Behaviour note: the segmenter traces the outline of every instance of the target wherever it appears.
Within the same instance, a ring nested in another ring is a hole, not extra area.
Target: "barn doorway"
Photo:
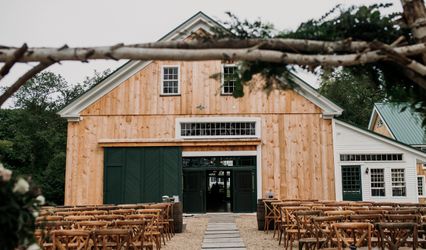
[[[256,156],[221,156],[217,157],[182,157],[183,173],[183,200],[184,212],[189,213],[222,212],[254,212],[256,208]]]
[[[207,212],[232,212],[231,201],[231,189],[232,185],[231,170],[208,170],[206,175],[207,179],[207,187],[206,204]]]

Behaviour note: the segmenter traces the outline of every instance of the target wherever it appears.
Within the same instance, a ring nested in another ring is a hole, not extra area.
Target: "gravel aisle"
[[[278,249],[283,250],[283,245],[279,246],[277,240],[272,238],[273,233],[269,233],[267,234],[262,231],[257,230],[257,223],[256,214],[250,214],[248,215],[238,215],[235,219],[238,229],[239,227],[240,234],[248,250],[267,249]]]
[[[186,223],[186,230],[182,233],[176,234],[170,241],[166,241],[167,244],[161,249],[170,250],[183,250],[181,249],[190,250],[197,250],[201,249],[202,241],[203,241],[204,233],[206,229],[208,221],[208,217],[204,215],[196,215],[193,217],[183,218],[184,223]]]

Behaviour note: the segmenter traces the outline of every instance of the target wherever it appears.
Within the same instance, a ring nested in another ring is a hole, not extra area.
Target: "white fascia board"
[[[374,122],[375,118],[375,114],[379,113],[378,112],[375,105],[374,104],[373,108],[370,118],[369,122],[368,127],[369,130],[373,130]]]
[[[370,137],[378,140],[398,148],[402,149],[411,153],[417,156],[420,160],[425,161],[426,161],[426,153],[423,153],[409,146],[406,146],[400,143],[398,143],[381,135],[379,135],[372,131],[368,131],[358,128],[357,127],[342,121],[334,119],[335,123],[340,125],[358,132]]]
[[[332,118],[332,117],[341,115],[343,111],[344,110],[322,95],[320,94],[306,83],[297,77],[293,77],[293,79],[297,84],[300,88],[296,87],[295,86],[294,91],[303,96],[316,105],[322,109],[323,111],[324,118]],[[285,79],[281,79],[281,80],[285,82]]]
[[[392,131],[385,120],[377,109],[378,108],[374,107],[372,117],[371,116],[368,128],[373,131],[374,125],[374,121],[373,116],[374,112],[380,119],[390,134],[392,139],[396,139]]]

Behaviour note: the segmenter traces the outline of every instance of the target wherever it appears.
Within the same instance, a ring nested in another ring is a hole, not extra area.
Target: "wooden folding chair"
[[[368,250],[372,250],[372,244],[371,237],[374,225],[370,223],[357,223],[347,222],[345,223],[337,223],[333,224],[333,229],[334,229],[338,248],[339,250],[345,247],[354,247],[358,248],[367,246]]]
[[[318,217],[322,215],[322,211],[318,210],[303,210],[301,211],[294,211],[293,214],[294,214],[297,226],[296,230],[296,234],[293,233],[295,229],[291,229],[286,232],[287,237],[289,237],[289,245],[292,249],[294,241],[298,241],[299,248],[306,243],[312,242],[316,242],[314,225],[312,220],[314,217]]]
[[[107,228],[111,223],[112,222],[104,221],[79,221],[77,222],[76,223],[76,229],[85,230],[93,230]]]
[[[98,220],[109,221],[120,220],[124,220],[125,218],[125,216],[124,215],[116,214],[106,214],[104,215],[94,215],[95,219]]]
[[[46,216],[41,216],[36,218],[36,222],[41,222],[46,221],[44,222],[51,221],[61,221],[63,220],[63,216],[53,215],[50,215]]]
[[[154,243],[148,240],[150,239],[145,236],[146,228],[146,224],[147,224],[145,220],[124,220],[122,221],[116,221],[115,223],[116,227],[129,230],[131,233],[131,239],[129,245],[131,249],[135,248],[136,249],[153,249],[154,245]]]
[[[351,210],[338,210],[336,211],[325,211],[324,214],[328,216],[333,216],[334,214],[334,216],[338,215],[343,216],[347,216],[355,214],[355,212]]]
[[[110,249],[112,250],[121,249],[119,250],[125,249],[129,249],[131,236],[130,231],[125,229],[100,229],[93,231],[93,242],[94,248],[95,250],[99,249],[106,250]]]
[[[412,246],[412,249],[417,249],[418,245],[417,223],[378,223],[376,225],[378,229],[380,236],[380,246],[382,250],[387,249],[395,250],[405,246]]]
[[[282,239],[284,239],[284,247],[288,248],[289,244],[289,240],[294,238],[293,235],[298,233],[297,232],[297,224],[294,212],[299,211],[303,208],[296,206],[280,206],[280,210],[282,221],[279,228],[279,243],[280,245]]]
[[[64,217],[64,220],[67,221],[75,221],[73,222],[80,221],[86,221],[95,220],[95,217],[93,216],[83,215],[79,215],[77,216],[68,216]]]
[[[419,215],[407,214],[387,214],[389,215],[385,215],[385,221],[387,222],[391,222],[398,223],[403,222],[420,223],[420,221],[421,217]]]
[[[264,232],[268,233],[270,227],[271,221],[273,224],[274,220],[274,211],[271,203],[274,201],[275,202],[276,200],[265,199],[264,201],[263,199],[264,209]]]
[[[52,249],[55,250],[57,249],[62,250],[85,250],[90,248],[91,232],[86,230],[55,230],[51,232],[53,245]],[[43,245],[43,248],[48,247]]]

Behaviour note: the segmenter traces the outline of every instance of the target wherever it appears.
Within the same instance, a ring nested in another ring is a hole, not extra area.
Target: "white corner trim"
[[[336,147],[336,120],[332,118],[332,132],[333,148],[334,168],[334,174],[335,196],[335,201],[339,201],[343,200],[342,189],[341,181],[341,177],[340,164],[337,163],[338,155],[338,153]]]
[[[336,124],[338,124],[345,127],[363,134],[370,137],[378,140],[388,144],[412,153],[421,159],[421,160],[426,161],[426,153],[423,153],[415,149],[410,146],[407,146],[387,138],[382,135],[379,135],[372,131],[368,131],[358,128],[357,127],[342,121],[338,120],[334,120]]]

